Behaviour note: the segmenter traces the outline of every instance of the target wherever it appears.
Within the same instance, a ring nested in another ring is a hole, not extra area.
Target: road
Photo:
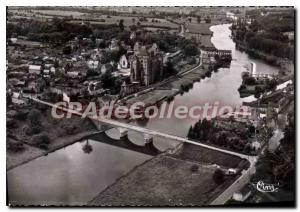
[[[235,192],[241,190],[246,184],[250,182],[251,175],[255,173],[255,167],[256,157],[255,160],[251,162],[250,167],[246,170],[243,171],[241,176],[232,184],[222,193],[215,199],[209,204],[211,205],[222,205],[226,203],[232,197]]]

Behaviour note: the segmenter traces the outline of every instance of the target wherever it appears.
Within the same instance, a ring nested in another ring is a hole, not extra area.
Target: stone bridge
[[[153,136],[147,133],[140,133],[142,136],[144,140],[144,145],[138,145],[132,142],[128,137],[128,133],[130,130],[120,127],[113,127],[109,125],[106,125],[97,121],[90,119],[94,123],[98,130],[102,132],[102,133],[97,134],[90,137],[90,139],[95,139],[95,140],[100,142],[105,143],[123,148],[138,152],[149,155],[154,156],[160,153],[162,152],[154,146],[153,141]],[[119,138],[112,137],[108,132],[114,128],[118,135],[119,133]]]

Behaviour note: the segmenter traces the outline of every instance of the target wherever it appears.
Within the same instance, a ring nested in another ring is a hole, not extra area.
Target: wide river
[[[21,204],[48,204],[59,205],[68,204],[79,205],[84,204],[120,177],[128,172],[134,167],[151,158],[150,156],[102,143],[99,141],[90,140],[89,143],[92,147],[92,151],[89,154],[83,151],[83,147],[86,143],[86,141],[76,143],[72,145],[13,169],[7,172],[7,182],[9,200]],[[234,42],[230,38],[231,33],[229,24],[210,27],[213,32],[212,43],[219,49],[232,49],[233,57],[230,68],[222,68],[210,77],[195,83],[192,89],[182,95],[177,95],[173,100],[174,105],[184,105],[189,106],[202,105],[209,102],[212,106],[216,101],[221,105],[226,105],[234,107],[241,105],[243,100],[239,97],[238,89],[242,81],[241,77],[241,73],[247,69],[245,67],[251,62],[256,62],[257,73],[269,73],[271,74],[279,72],[278,68],[269,65],[260,60],[250,59],[246,53],[236,50]],[[187,134],[189,127],[197,121],[192,119],[179,119],[172,117],[173,118],[151,119],[143,123],[133,123],[152,129],[185,137]],[[154,138],[154,145],[161,150],[175,146],[177,142]],[[130,132],[128,135],[130,140],[137,144],[143,145],[143,137],[136,133]],[[108,134],[112,137],[118,137],[117,132],[112,129]]]

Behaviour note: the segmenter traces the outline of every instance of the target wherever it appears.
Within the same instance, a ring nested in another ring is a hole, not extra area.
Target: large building
[[[141,85],[149,85],[158,80],[162,78],[163,72],[163,57],[159,50],[158,46],[154,43],[151,48],[147,48],[146,46],[142,46],[138,43],[136,43],[134,47],[134,53],[129,59],[130,67],[131,75],[130,73],[131,82],[140,82]]]

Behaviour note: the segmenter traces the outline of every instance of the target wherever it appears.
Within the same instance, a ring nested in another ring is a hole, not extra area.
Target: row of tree
[[[246,135],[245,139],[241,139],[236,133],[234,137],[231,133],[222,130],[221,128],[217,128],[215,125],[214,121],[210,121],[204,118],[203,120],[199,120],[199,121],[195,123],[195,125],[190,127],[188,134],[188,138],[191,139],[200,141],[205,142],[209,142],[215,145],[227,148],[233,150],[237,151],[241,151],[247,154],[250,154],[255,153],[255,148],[251,146],[251,145],[248,141],[247,137]],[[250,127],[248,131],[249,135],[253,134],[255,129],[254,130]]]

